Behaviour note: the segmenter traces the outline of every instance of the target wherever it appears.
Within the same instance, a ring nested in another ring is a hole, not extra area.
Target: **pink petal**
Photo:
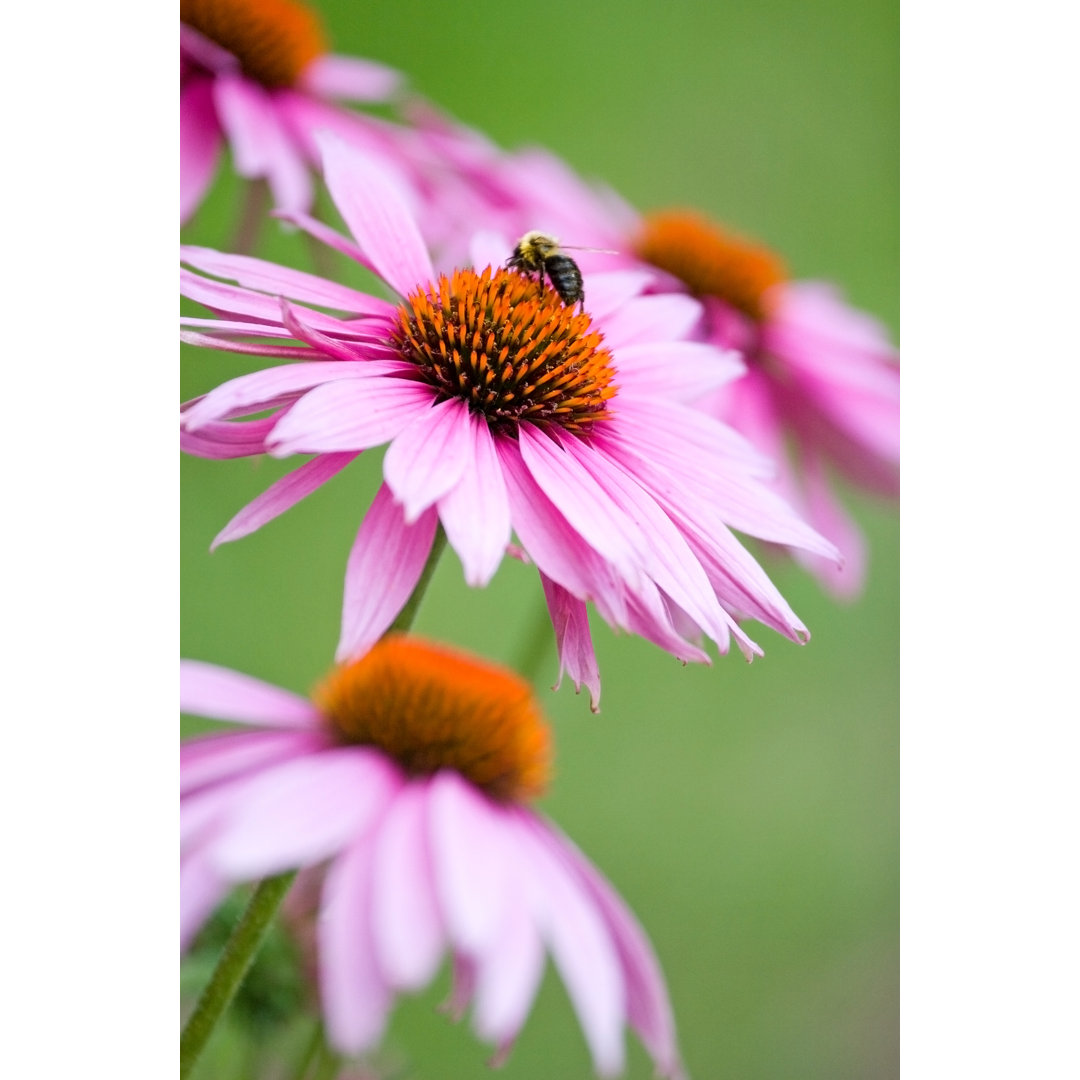
[[[300,87],[317,96],[364,102],[376,102],[385,100],[399,89],[403,77],[398,71],[375,61],[338,55],[324,54],[311,62],[304,70],[300,79]]]
[[[180,104],[180,220],[182,225],[195,212],[209,187],[215,171],[223,136],[214,111],[210,78],[194,78],[182,89]]]
[[[354,237],[382,278],[403,297],[434,281],[435,274],[424,241],[401,193],[377,160],[360,154],[337,137],[326,136],[318,141],[322,148],[325,180],[336,205]]]
[[[378,971],[370,922],[373,867],[373,849],[369,836],[359,838],[331,864],[324,886],[317,928],[319,985],[322,1009],[331,1043],[343,1053],[357,1054],[378,1043],[394,996]]]
[[[313,191],[308,168],[299,151],[291,142],[277,115],[272,95],[241,75],[223,74],[214,81],[214,97],[218,115],[227,135],[237,173],[248,178],[265,177],[268,181],[277,206],[290,210],[306,210],[311,206]]]
[[[501,925],[511,899],[503,812],[455,772],[442,771],[430,781],[428,824],[435,888],[450,940],[455,949],[473,955],[496,942],[495,936]]]
[[[253,532],[286,511],[322,485],[357,458],[357,453],[322,454],[307,462],[276,482],[239,512],[214,539],[211,545],[211,552],[223,543],[236,540]]]
[[[466,581],[470,586],[482,587],[488,584],[500,564],[511,537],[511,517],[506,486],[490,429],[483,419],[470,415],[468,419],[468,458],[459,482],[439,500],[438,511],[449,542],[462,561]]]
[[[415,780],[403,789],[381,824],[375,842],[371,922],[379,966],[388,985],[396,989],[418,989],[426,985],[437,971],[445,940],[442,922],[434,892],[427,834],[428,784]]]
[[[211,862],[223,875],[234,880],[249,880],[318,862],[339,852],[352,838],[365,832],[384,808],[400,782],[396,768],[378,752],[353,746],[322,752],[269,767],[244,784],[243,790],[209,846]]]
[[[640,295],[643,290],[650,282],[652,276],[648,271],[626,270],[589,274],[586,280],[586,289],[588,300],[587,309],[594,321],[604,322],[611,317],[612,313],[628,301]]]
[[[269,453],[282,458],[297,453],[324,453],[358,451],[380,445],[394,438],[416,416],[430,409],[433,396],[432,388],[420,383],[365,373],[365,377],[331,381],[316,387],[303,396],[281,420],[268,440]],[[343,367],[344,362],[335,362],[332,366]]]
[[[181,261],[215,277],[234,281],[243,287],[274,295],[282,295],[298,301],[355,313],[384,313],[387,305],[359,291],[318,276],[249,256],[225,254],[211,249],[181,244]]]
[[[600,687],[599,669],[592,643],[586,605],[541,572],[541,580],[555,634],[560,664],[558,680],[553,689],[558,690],[564,673],[568,674],[578,693],[583,683],[590,690],[590,706],[593,713],[599,712]]]
[[[303,732],[243,732],[216,734],[185,741],[180,746],[180,793],[182,797],[208,786],[237,778],[271,763],[297,756],[309,754],[328,744],[322,734]]]
[[[651,944],[634,915],[611,885],[569,839],[549,822],[545,822],[548,842],[560,848],[564,857],[585,882],[600,908],[608,928],[614,938],[627,987],[629,1020],[654,1060],[658,1075],[676,1080],[684,1075],[679,1057],[673,1015],[663,975]]]
[[[308,363],[287,364],[268,368],[227,381],[209,392],[198,402],[186,410],[183,416],[183,426],[190,431],[196,430],[204,423],[227,416],[262,411],[268,403],[286,395],[301,393],[316,387],[342,379],[361,379],[368,375],[368,362],[359,360],[345,362],[322,360]]]
[[[185,952],[213,910],[221,903],[230,888],[210,866],[200,851],[194,851],[180,861],[180,940],[181,952]]]
[[[391,625],[415,588],[431,551],[438,519],[434,509],[426,511],[412,526],[405,524],[402,507],[395,503],[387,485],[382,485],[365,517],[351,551],[346,570],[342,630],[336,658],[340,662],[363,655]]]
[[[384,457],[384,478],[395,497],[403,505],[406,524],[412,524],[419,515],[455,486],[460,479],[468,461],[471,447],[468,406],[456,399],[448,399],[417,415],[393,439]]]
[[[692,403],[743,374],[746,368],[738,353],[723,352],[710,345],[694,342],[663,342],[649,345],[625,346],[619,350],[615,363],[620,394],[630,393],[647,398],[666,397],[675,401]]]
[[[621,306],[604,322],[603,329],[606,347],[613,351],[617,361],[619,350],[624,347],[676,340],[687,337],[701,317],[701,305],[691,297],[679,294],[641,296]]]
[[[568,870],[567,861],[540,838],[547,826],[527,811],[520,810],[515,823],[513,851],[514,863],[527,884],[529,906],[551,950],[583,1029],[597,1073],[605,1077],[619,1074],[624,1066],[623,1026],[626,1016],[626,989],[616,948],[599,906],[584,886]]]
[[[266,452],[266,438],[280,417],[275,415],[256,420],[243,422],[211,421],[205,424],[196,433],[181,429],[180,436],[180,448],[183,452],[196,456],[220,460],[256,455]]]
[[[180,660],[180,708],[182,712],[220,720],[278,728],[306,729],[318,727],[323,723],[320,711],[309,700],[255,678],[218,666],[193,660]]]

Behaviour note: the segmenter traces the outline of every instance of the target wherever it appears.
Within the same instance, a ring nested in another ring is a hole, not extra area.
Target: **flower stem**
[[[181,1067],[181,1080],[190,1073],[218,1022],[235,994],[247,971],[277,909],[295,876],[294,871],[266,879],[258,885],[227,944],[211,978],[200,997],[182,1032],[180,1045]]]
[[[195,1065],[212,1033],[235,995],[252,962],[273,917],[296,875],[296,870],[268,878],[259,883],[229,940],[207,985],[201,995],[181,1034],[181,1080],[185,1080]],[[430,554],[414,590],[387,632],[405,632],[411,627],[424,594],[446,543],[445,531],[439,524]]]

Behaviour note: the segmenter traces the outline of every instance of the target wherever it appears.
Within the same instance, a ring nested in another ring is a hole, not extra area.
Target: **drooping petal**
[[[435,886],[450,940],[456,950],[472,955],[493,944],[511,897],[505,831],[501,824],[503,813],[455,772],[441,771],[432,779],[428,801],[428,826]]]
[[[545,825],[530,812],[517,808],[512,850],[515,867],[528,887],[528,903],[553,956],[580,1021],[598,1074],[605,1077],[618,1075],[624,1067],[623,1027],[626,1017],[626,990],[615,945],[598,906],[581,882],[570,873],[563,858],[538,838]]]
[[[321,1002],[331,1044],[346,1053],[357,1054],[377,1043],[382,1034],[393,998],[392,992],[381,975],[376,961],[370,921],[374,849],[368,836],[359,838],[331,864],[323,889],[320,913],[316,928],[319,960],[318,970]]]
[[[184,224],[199,206],[214,175],[222,141],[222,134],[214,110],[210,78],[194,78],[181,89],[180,112],[180,222]]]
[[[445,942],[442,920],[435,897],[431,857],[428,848],[428,784],[415,780],[400,793],[380,826],[375,845],[371,922],[379,966],[387,983],[396,989],[418,989],[426,985],[437,970]]]
[[[321,455],[307,462],[280,479],[241,510],[214,539],[211,545],[211,552],[223,543],[233,541],[250,534],[289,509],[318,488],[343,469],[357,457],[359,453],[335,453]]]
[[[511,537],[511,520],[508,496],[493,437],[485,421],[469,414],[468,448],[469,456],[459,482],[439,500],[438,511],[449,542],[461,559],[467,584],[476,587],[486,586],[499,566]]]
[[[268,180],[276,205],[289,210],[305,210],[311,207],[313,188],[308,168],[298,148],[292,144],[276,113],[271,93],[239,74],[222,74],[215,78],[213,92],[218,115],[227,134],[237,174],[249,178],[264,177]]]
[[[306,91],[320,97],[335,98],[361,102],[376,102],[385,100],[396,92],[402,83],[402,75],[394,69],[371,60],[331,54],[323,54],[312,61],[301,74],[298,84]]]
[[[209,786],[233,779],[277,761],[311,753],[328,744],[321,733],[313,732],[272,731],[260,732],[241,731],[233,733],[211,735],[184,741],[180,748],[180,793],[182,797]]]
[[[346,570],[342,630],[336,656],[339,662],[363,655],[389,627],[407,601],[418,581],[432,547],[438,518],[434,509],[428,509],[412,526],[405,523],[402,509],[394,500],[387,486],[382,484],[365,517],[351,551]]]
[[[182,427],[180,433],[180,449],[184,452],[196,456],[212,459],[223,460],[266,453],[266,438],[280,418],[275,415],[251,421],[211,421],[205,424],[196,432],[187,431]]]
[[[399,189],[386,174],[379,162],[356,151],[339,138],[327,135],[318,140],[322,149],[325,180],[335,204],[356,240],[382,278],[403,297],[435,278],[429,254],[418,227]]]
[[[591,711],[599,713],[600,685],[599,670],[592,644],[586,605],[541,572],[541,580],[556,639],[560,665],[558,679],[553,689],[558,690],[564,673],[568,674],[579,693],[583,683],[589,689]]]
[[[357,451],[380,445],[392,439],[417,415],[429,409],[433,396],[433,390],[424,384],[364,373],[365,377],[332,381],[311,390],[290,409],[267,440],[269,453],[282,458],[297,453],[325,453]],[[344,367],[344,362],[333,362],[333,367]]]
[[[472,449],[468,407],[462,401],[451,398],[417,414],[394,438],[384,457],[384,477],[387,485],[404,508],[405,522],[410,525],[423,512],[454,487],[462,477]]]
[[[347,747],[298,758],[262,770],[258,776],[244,782],[242,797],[237,797],[208,848],[214,866],[224,875],[234,880],[250,880],[319,862],[343,849],[355,835],[362,835],[380,813],[401,782],[396,769],[382,754],[364,748]]]
[[[192,660],[180,660],[180,708],[182,712],[214,719],[269,727],[305,729],[318,727],[322,722],[321,714],[314,704],[305,698],[247,675],[208,663]]]
[[[230,888],[213,869],[199,850],[195,850],[180,860],[180,942],[181,952],[186,951],[212,911],[221,903]]]

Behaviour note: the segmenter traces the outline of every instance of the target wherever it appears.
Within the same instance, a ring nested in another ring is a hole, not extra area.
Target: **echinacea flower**
[[[312,137],[314,130],[331,129],[371,149],[387,144],[377,125],[337,104],[338,99],[372,103],[385,100],[398,88],[401,76],[382,64],[328,53],[317,14],[300,0],[180,0],[181,83],[180,106],[181,159],[181,224],[196,211],[213,178],[222,143],[229,144],[236,173],[248,179],[266,179],[277,206],[290,210],[309,210],[313,196],[311,170],[317,163]]]
[[[181,914],[184,945],[234,884],[309,866],[323,869],[315,943],[321,1003],[329,1039],[342,1052],[356,1055],[377,1046],[396,995],[425,987],[449,953],[454,971],[453,1006],[459,1014],[471,1003],[474,1031],[505,1057],[527,1017],[543,972],[545,949],[563,978],[599,1075],[618,1075],[624,1066],[623,1028],[634,1028],[664,1078],[682,1076],[668,994],[652,948],[640,925],[613,888],[565,835],[528,804],[546,785],[550,762],[549,733],[527,683],[505,669],[415,638],[391,634],[352,664],[335,669],[310,700],[229,670],[190,660],[181,665],[181,710],[249,726],[247,731],[194,738],[181,747]]]
[[[821,281],[791,281],[780,257],[689,209],[641,215],[610,191],[586,183],[559,159],[542,150],[528,150],[486,164],[499,186],[517,192],[519,225],[536,224],[559,235],[567,244],[616,250],[621,257],[580,255],[583,267],[601,264],[653,272],[647,293],[691,295],[702,303],[704,315],[695,332],[700,339],[742,354],[747,373],[694,403],[737,429],[778,465],[774,489],[840,550],[844,565],[795,548],[790,551],[836,596],[853,596],[863,588],[866,555],[861,534],[833,491],[830,473],[837,473],[855,487],[891,498],[899,492],[899,357],[880,322],[849,305],[836,287]]]
[[[685,660],[709,661],[696,639],[704,633],[725,653],[733,636],[747,656],[761,651],[734,620],[751,616],[794,640],[805,640],[806,629],[730,529],[734,528],[774,543],[794,544],[828,557],[836,552],[766,486],[773,466],[731,429],[682,403],[743,373],[735,354],[681,339],[700,318],[700,304],[685,295],[640,297],[641,274],[592,275],[586,279],[584,313],[529,276],[497,266],[437,275],[404,200],[376,163],[333,137],[324,142],[325,182],[355,239],[347,239],[303,214],[289,219],[378,274],[401,299],[398,304],[265,261],[186,246],[181,258],[203,274],[182,270],[182,291],[225,318],[185,319],[190,343],[288,361],[223,384],[182,408],[182,448],[204,457],[316,455],[262,494],[229,523],[214,543],[243,537],[283,512],[370,448],[387,443],[383,484],[368,511],[348,560],[339,660],[361,654],[386,631],[420,578],[440,523],[474,587],[488,584],[515,532],[521,549],[540,571],[559,646],[561,670],[599,697],[599,682],[586,613],[588,600],[611,625],[640,634]]]

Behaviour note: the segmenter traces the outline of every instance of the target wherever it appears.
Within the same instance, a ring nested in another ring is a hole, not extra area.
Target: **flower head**
[[[181,223],[195,212],[212,180],[222,143],[228,142],[237,173],[248,179],[265,178],[278,206],[298,211],[310,208],[313,193],[310,171],[317,162],[311,135],[317,129],[331,129],[370,148],[392,154],[392,141],[376,123],[336,105],[334,100],[381,101],[389,97],[401,82],[398,74],[378,63],[328,54],[318,15],[300,0],[181,0]]]
[[[325,181],[355,239],[345,238],[302,214],[289,219],[377,273],[400,298],[397,304],[260,260],[185,247],[183,290],[225,318],[187,320],[189,342],[287,361],[221,385],[183,408],[182,447],[207,457],[316,455],[237,514],[215,542],[245,536],[287,509],[369,448],[387,443],[383,485],[366,515],[348,562],[339,660],[361,654],[387,629],[419,579],[440,522],[472,585],[486,585],[516,532],[520,548],[539,569],[558,639],[562,669],[599,698],[599,683],[584,605],[590,600],[609,623],[647,637],[684,660],[708,661],[696,639],[705,634],[726,652],[733,637],[748,656],[760,651],[734,620],[750,616],[799,641],[807,631],[730,529],[827,555],[835,553],[764,482],[773,467],[731,429],[682,403],[742,374],[735,354],[684,338],[702,315],[699,302],[683,295],[640,297],[641,273],[594,274],[586,280],[587,311],[576,311],[542,283],[501,265],[510,251],[474,259],[477,269],[436,275],[414,220],[391,179],[343,142],[325,142]]]
[[[528,686],[509,671],[413,638],[392,636],[376,644],[363,658],[333,672],[310,701],[238,673],[189,660],[181,666],[181,710],[248,725],[249,730],[186,741],[181,750],[181,940],[186,944],[233,884],[301,867],[323,869],[316,942],[321,1001],[330,1039],[344,1053],[359,1053],[377,1045],[396,994],[427,986],[447,952],[454,962],[456,1009],[472,1004],[474,1029],[505,1057],[526,1018],[542,974],[545,949],[549,951],[566,984],[599,1074],[616,1075],[623,1067],[623,1026],[634,1027],[664,1077],[681,1076],[670,1006],[660,969],[644,932],[613,888],[557,828],[527,804],[547,783],[550,752],[548,734]]]

